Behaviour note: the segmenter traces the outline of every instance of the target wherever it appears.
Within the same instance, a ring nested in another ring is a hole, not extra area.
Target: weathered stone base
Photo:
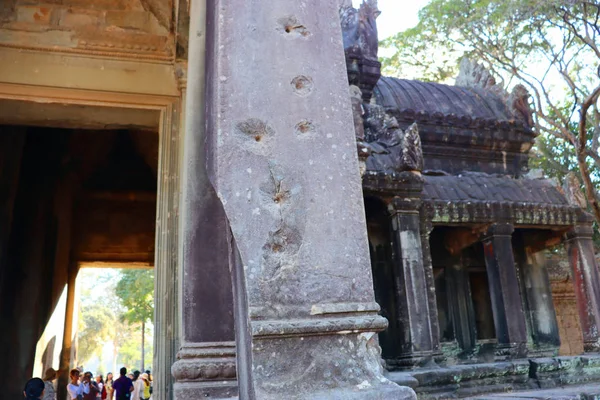
[[[418,399],[414,391],[408,387],[402,387],[394,385],[379,385],[370,389],[350,390],[334,389],[321,393],[315,393],[305,399],[324,400],[378,400],[401,399]],[[289,397],[291,398],[296,399],[296,397]]]
[[[572,385],[579,385],[600,382],[600,355],[586,356],[543,358],[537,358],[482,364],[458,365],[452,367],[420,369],[403,372],[390,372],[386,374],[387,378],[397,383],[406,385],[416,380],[417,384],[412,386],[415,390],[419,399],[435,399],[462,398],[485,395],[495,393],[504,393],[516,391],[557,388]]]
[[[354,333],[350,330],[342,333],[314,336],[295,336],[273,339],[255,340],[253,347],[254,369],[254,382],[259,383],[256,388],[257,399],[266,400],[278,400],[282,399],[297,400],[334,399],[384,399],[388,400],[403,399],[416,399],[413,389],[396,385],[384,377],[380,362],[380,352],[376,334],[372,332]]]
[[[237,399],[238,390],[236,381],[224,381],[220,382],[190,382],[174,383],[174,399],[218,399],[222,400],[229,399]]]
[[[521,359],[526,357],[528,350],[525,343],[513,343],[509,344],[495,344],[495,361],[504,361],[516,359]]]
[[[403,357],[399,357],[394,359],[386,359],[385,361],[387,365],[389,370],[398,370],[411,368],[418,367],[432,367],[435,365],[434,358],[434,354],[431,352],[416,352],[409,355]]]
[[[600,341],[591,341],[587,342],[584,342],[583,346],[586,353],[600,353]]]
[[[178,400],[197,399],[203,398],[224,399],[236,397],[238,393],[236,375],[235,342],[207,342],[205,343],[186,343],[177,354],[178,360],[173,364],[171,371],[177,382],[174,385],[174,399]]]

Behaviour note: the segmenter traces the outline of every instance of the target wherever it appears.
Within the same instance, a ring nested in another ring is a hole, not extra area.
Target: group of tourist
[[[120,378],[113,380],[113,373],[108,373],[105,381],[102,375],[95,376],[90,372],[85,372],[82,377],[79,369],[70,370],[70,382],[67,386],[68,400],[150,400],[152,393],[152,377],[148,369],[144,374],[137,370],[127,376],[127,369],[123,367],[120,371]],[[24,390],[24,395],[27,400],[56,400],[56,393],[53,382],[57,377],[57,371],[51,368],[46,371],[44,379],[33,378],[28,381]]]

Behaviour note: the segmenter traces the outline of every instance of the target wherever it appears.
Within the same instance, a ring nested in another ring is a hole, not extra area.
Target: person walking
[[[57,396],[53,382],[57,377],[57,371],[52,368],[46,370],[43,380],[45,385],[43,400],[57,400]]]
[[[33,378],[28,380],[25,386],[23,393],[26,400],[40,400],[44,393],[45,385],[43,380],[39,378]]]
[[[80,372],[78,369],[72,369],[70,372],[70,376],[71,382],[67,385],[67,389],[69,396],[69,400],[83,400],[83,395],[89,393],[89,384],[82,381],[81,383],[79,382]]]
[[[120,377],[116,380],[115,380],[113,384],[113,388],[116,393],[116,400],[131,400],[131,394],[133,391],[133,384],[131,380],[126,375],[128,370],[124,367],[120,369]]]
[[[87,384],[89,388],[88,393],[83,394],[83,400],[97,400],[97,395],[99,391],[99,390],[97,383],[93,380],[93,375],[90,371],[86,371],[84,375],[83,382]]]
[[[148,376],[148,381],[150,385],[150,389],[149,389],[151,396],[153,392],[153,378],[150,370],[146,370],[145,372]]]
[[[134,376],[133,382],[132,380],[134,390],[133,390],[131,399],[134,400],[138,400],[140,399],[140,395],[142,392],[142,387],[143,383],[141,379],[140,378],[140,371],[136,370],[133,374]]]
[[[113,400],[113,395],[114,391],[113,384],[113,376],[112,372],[109,372],[106,379],[105,383],[106,395],[106,400]]]
[[[103,375],[102,376],[101,374],[96,377],[96,383],[98,387],[99,392],[97,393],[96,398],[98,400],[102,400],[106,397],[106,393],[104,388],[104,384]]]
[[[143,383],[141,386],[140,397],[141,400],[149,400],[151,396],[150,390],[151,386],[150,385],[149,376],[147,373],[143,373],[140,377],[140,378]]]

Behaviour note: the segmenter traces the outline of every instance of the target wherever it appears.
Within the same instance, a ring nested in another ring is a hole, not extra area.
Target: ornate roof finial
[[[455,82],[456,86],[486,90],[495,94],[500,98],[515,119],[521,121],[526,127],[531,128],[533,124],[532,110],[529,103],[530,96],[526,88],[522,85],[516,85],[510,94],[505,90],[501,84],[497,83],[494,77],[484,66],[470,60],[465,56],[461,61],[459,72]]]
[[[456,79],[455,85],[458,86],[473,88],[479,88],[489,90],[498,94],[504,94],[504,90],[501,84],[497,84],[494,77],[484,66],[472,61],[465,56],[461,61],[459,69],[459,74]]]
[[[350,84],[359,86],[363,93],[363,99],[368,102],[371,97],[373,88],[381,75],[381,65],[378,59],[378,36],[376,20],[380,13],[377,6],[377,0],[364,0],[358,10],[354,8],[349,0],[342,0],[340,11],[340,16],[343,38],[344,49],[346,56],[348,75]]]

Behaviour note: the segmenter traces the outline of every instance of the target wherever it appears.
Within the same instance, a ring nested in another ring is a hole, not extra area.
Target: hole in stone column
[[[307,37],[310,35],[310,31],[294,17],[286,17],[288,18],[283,18],[278,21],[283,27],[284,32],[290,36],[303,37]]]
[[[305,120],[300,122],[295,126],[295,130],[298,135],[305,135],[310,134],[315,132],[315,128],[313,124],[309,121]]]
[[[274,133],[273,129],[267,124],[265,122],[255,118],[251,118],[241,122],[236,125],[236,127],[238,132],[244,134],[244,136],[253,138],[255,142],[260,142],[263,138],[263,137],[271,135]]]
[[[293,79],[291,83],[295,93],[301,96],[307,96],[312,91],[313,87],[313,83],[311,78],[303,75],[299,75]]]

